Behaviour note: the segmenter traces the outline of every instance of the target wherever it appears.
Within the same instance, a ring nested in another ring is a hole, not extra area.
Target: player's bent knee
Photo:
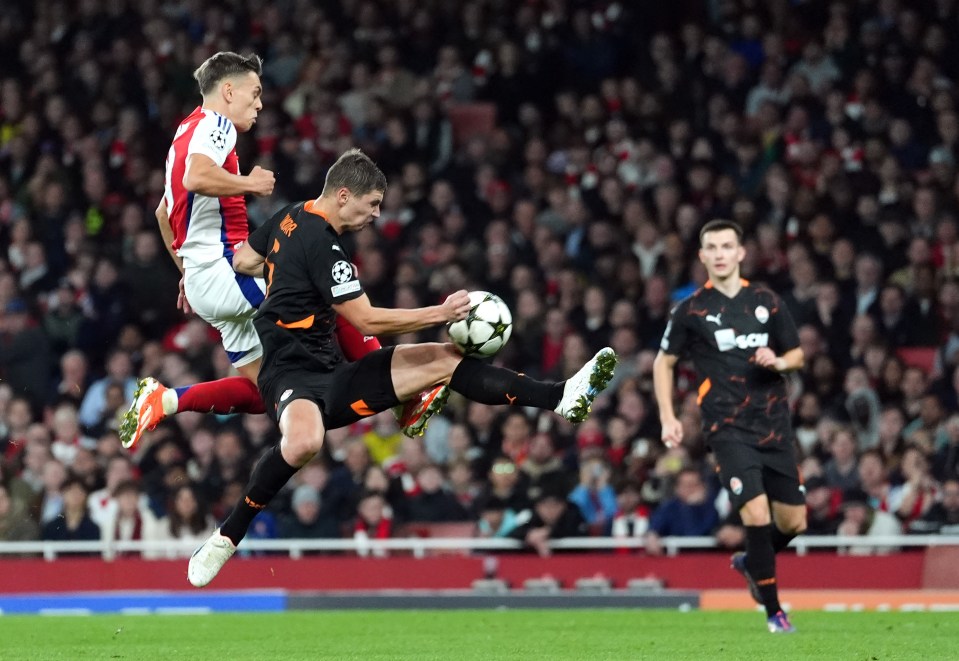
[[[750,526],[763,526],[771,523],[771,515],[769,509],[768,503],[765,498],[758,498],[745,503],[740,510],[740,514],[744,524]]]
[[[302,430],[290,430],[283,436],[283,454],[285,459],[295,466],[302,466],[315,456],[322,448],[323,434],[309,429]]]

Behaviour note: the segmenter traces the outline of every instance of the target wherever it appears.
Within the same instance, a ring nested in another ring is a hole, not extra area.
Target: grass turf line
[[[281,659],[287,661],[327,659],[377,661],[418,660],[468,661],[518,659],[522,661],[665,659],[774,659],[778,661],[828,658],[870,661],[956,659],[959,621],[955,613],[849,613],[797,612],[791,617],[800,632],[788,636],[766,633],[763,615],[755,612],[691,612],[640,610],[486,610],[478,611],[330,611],[246,614],[124,616],[120,615],[70,616],[0,616],[0,661],[115,659],[137,661],[213,658],[246,660]]]

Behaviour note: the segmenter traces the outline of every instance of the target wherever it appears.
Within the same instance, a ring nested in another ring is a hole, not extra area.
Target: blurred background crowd
[[[713,217],[733,218],[747,230],[744,276],[778,290],[799,326],[806,367],[790,379],[813,535],[959,531],[959,94],[959,2],[953,0],[678,0],[666,3],[577,0],[216,1],[6,0],[0,26],[0,539],[203,539],[236,499],[259,452],[278,440],[267,417],[182,414],[165,422],[130,456],[118,443],[116,413],[128,408],[137,376],[152,375],[173,386],[226,376],[231,368],[213,330],[176,310],[178,274],[162,244],[153,215],[164,185],[164,160],[175,126],[200,102],[191,71],[218,49],[263,56],[264,108],[254,130],[236,144],[243,172],[258,164],[276,172],[276,194],[249,202],[250,223],[259,224],[286,201],[316,197],[327,168],[345,148],[360,146],[385,170],[390,183],[377,226],[355,236],[354,258],[373,304],[400,307],[434,304],[456,288],[485,289],[503,296],[514,313],[513,337],[496,362],[541,378],[565,379],[600,346],[611,345],[622,359],[615,380],[586,423],[574,428],[555,415],[453,401],[422,438],[403,438],[389,412],[327,435],[329,452],[300,472],[254,527],[253,537],[381,537],[423,533],[431,524],[457,522],[479,535],[519,538],[541,553],[551,537],[602,535],[642,537],[653,554],[665,535],[713,535],[728,548],[742,539],[702,442],[694,373],[680,368],[677,393],[687,443],[669,452],[661,445],[650,370],[672,304],[705,282],[696,254],[699,226]],[[441,329],[383,342],[443,339]]]

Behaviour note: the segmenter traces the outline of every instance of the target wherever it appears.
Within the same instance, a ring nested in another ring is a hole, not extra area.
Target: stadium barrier
[[[378,540],[336,539],[304,539],[244,540],[238,549],[242,553],[260,553],[283,554],[296,560],[311,552],[343,552],[364,556],[375,556],[394,551],[408,552],[417,558],[427,557],[432,552],[477,552],[522,551],[527,547],[517,540],[467,537],[453,538],[411,537]],[[125,554],[146,552],[162,559],[189,556],[195,548],[196,542],[175,540],[153,541],[56,541],[0,542],[0,555],[41,556],[47,560],[55,560],[59,555],[82,554],[100,554],[106,561]],[[800,557],[815,549],[835,549],[840,553],[889,553],[905,548],[959,546],[959,536],[927,535],[889,535],[871,537],[849,536],[799,536],[792,541],[791,547]],[[591,551],[644,549],[643,539],[637,538],[584,537],[550,540],[549,545],[553,551]],[[666,556],[675,556],[685,550],[706,550],[719,548],[714,537],[666,537],[661,539]]]

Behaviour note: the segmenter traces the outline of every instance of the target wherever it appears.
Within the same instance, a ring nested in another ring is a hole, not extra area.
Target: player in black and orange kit
[[[253,323],[264,348],[258,383],[267,412],[277,421],[282,435],[280,444],[260,456],[243,497],[217,531],[197,549],[189,563],[188,578],[197,588],[208,584],[231,557],[255,515],[266,506],[292,475],[321,449],[325,430],[345,426],[417,396],[424,388],[443,383],[471,400],[492,405],[504,404],[554,410],[573,423],[586,419],[595,396],[607,386],[617,360],[611,348],[602,349],[565,383],[542,382],[458,353],[451,344],[429,343],[381,348],[353,362],[346,362],[333,337],[337,314],[365,335],[408,333],[466,317],[471,307],[467,291],[453,292],[441,305],[412,309],[388,309],[371,306],[340,236],[346,232],[362,231],[376,219],[386,187],[386,177],[366,155],[355,149],[344,153],[329,171],[320,198],[286,206],[252,234],[235,255],[232,264],[238,273],[264,274],[268,291]]]
[[[714,454],[722,480],[742,518],[746,532],[746,552],[733,555],[731,566],[745,576],[754,599],[765,607],[770,632],[790,632],[794,630],[779,604],[774,555],[806,528],[805,503],[795,452],[784,373],[802,368],[804,358],[795,324],[779,297],[766,287],[753,285],[740,277],[740,265],[745,255],[740,227],[729,220],[712,220],[701,229],[699,257],[710,277],[706,285],[678,304],[673,312],[654,363],[654,387],[662,425],[662,440],[671,448],[682,442],[682,427],[674,411],[672,392],[675,366],[680,358],[690,358],[701,380],[698,396],[707,443]]]

